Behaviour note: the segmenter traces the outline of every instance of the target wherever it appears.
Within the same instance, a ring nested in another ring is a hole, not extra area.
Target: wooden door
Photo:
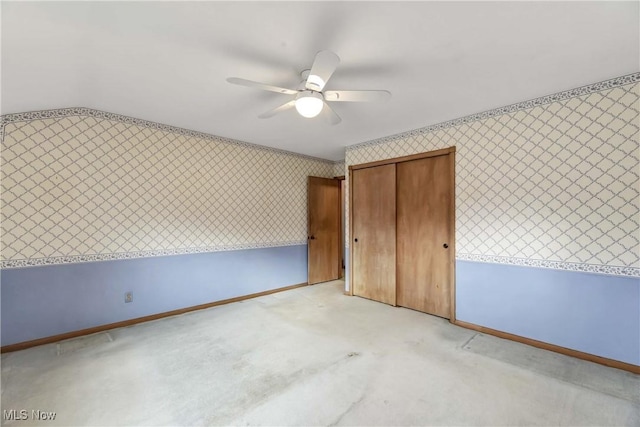
[[[454,194],[452,175],[453,159],[454,153],[450,154],[397,163],[397,304],[409,308],[447,318],[451,317],[451,290],[453,285],[452,266],[454,260],[452,199]]]
[[[353,259],[352,265],[353,271],[352,280],[353,294],[392,305],[396,304],[396,182],[396,168],[394,164],[355,170],[352,171],[352,218],[353,222],[351,240]]]
[[[338,279],[340,274],[340,180],[309,176],[308,182],[308,283],[313,284]]]

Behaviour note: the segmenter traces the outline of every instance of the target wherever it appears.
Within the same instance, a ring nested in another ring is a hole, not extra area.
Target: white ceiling
[[[2,1],[1,114],[67,107],[89,107],[333,160],[343,159],[346,146],[639,71],[640,67],[639,2],[492,2],[366,2],[55,2],[39,3]],[[325,89],[385,89],[393,92],[392,100],[382,104],[332,103],[344,122],[333,127],[318,119],[304,119],[292,109],[270,119],[258,119],[257,115],[291,99],[285,95],[231,85],[224,80],[231,75],[296,89],[300,70],[310,67],[316,52],[325,48],[336,52],[343,61]]]

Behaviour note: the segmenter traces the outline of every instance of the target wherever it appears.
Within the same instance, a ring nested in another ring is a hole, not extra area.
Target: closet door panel
[[[353,170],[352,175],[353,195],[352,204],[353,234],[351,238],[351,244],[353,248],[353,291],[355,295],[393,305],[396,305],[396,164],[391,164],[382,166]]]
[[[453,192],[451,176],[451,164],[449,155],[445,155],[397,163],[397,305],[444,317],[449,319],[452,279],[451,268],[453,245],[449,240],[451,236],[451,211]]]

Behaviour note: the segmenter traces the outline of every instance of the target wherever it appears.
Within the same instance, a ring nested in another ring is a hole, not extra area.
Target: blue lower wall
[[[1,345],[6,345],[254,293],[305,282],[307,278],[307,246],[293,246],[100,262],[57,265],[3,270],[0,274],[1,285]],[[547,269],[462,261],[456,263],[456,316],[459,320],[640,366],[640,279]],[[134,303],[124,304],[124,294],[133,291]],[[348,271],[349,266],[348,252],[344,253]]]
[[[456,316],[459,320],[620,361],[640,365],[640,280],[636,278],[547,269],[463,261],[457,260],[456,265]]]
[[[292,246],[110,261],[8,269],[0,271],[1,313],[1,342],[3,346],[16,343],[211,302],[307,282],[307,245]],[[124,293],[133,291],[133,302],[124,304]]]

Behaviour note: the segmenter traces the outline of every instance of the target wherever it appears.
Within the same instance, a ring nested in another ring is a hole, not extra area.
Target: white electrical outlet
[[[131,303],[133,300],[133,296],[131,291],[125,293],[125,303]]]

